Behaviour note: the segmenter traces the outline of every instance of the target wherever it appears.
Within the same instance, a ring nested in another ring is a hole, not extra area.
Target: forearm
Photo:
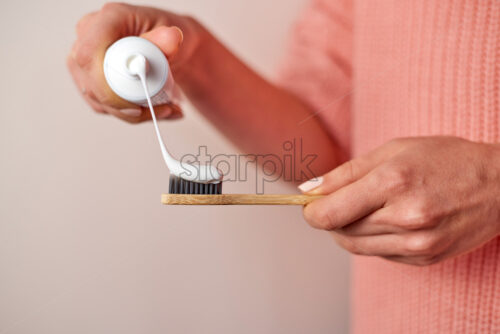
[[[245,65],[207,31],[203,30],[200,42],[189,58],[189,63],[183,65],[176,74],[176,79],[187,96],[202,114],[243,151],[252,154],[275,154],[279,156],[283,153],[283,142],[294,139],[301,140],[303,153],[318,156],[310,166],[313,173],[320,175],[339,164],[346,156],[330,136],[317,117],[311,117],[312,110],[294,96],[267,81]]]

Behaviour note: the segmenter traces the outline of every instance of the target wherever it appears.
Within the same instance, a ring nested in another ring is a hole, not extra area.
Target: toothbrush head
[[[186,180],[180,177],[171,174],[169,182],[169,193],[174,194],[201,194],[199,195],[208,194],[222,194],[222,180],[210,183],[204,183]]]

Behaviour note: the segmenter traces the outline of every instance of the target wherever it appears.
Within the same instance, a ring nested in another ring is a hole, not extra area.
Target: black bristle
[[[222,194],[222,181],[217,183],[201,183],[182,179],[182,178],[171,175],[169,182],[169,193],[174,194]]]

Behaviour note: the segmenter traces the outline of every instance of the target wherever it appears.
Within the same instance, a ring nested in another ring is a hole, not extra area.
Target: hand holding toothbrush
[[[300,188],[308,194],[327,195],[307,205],[304,210],[305,219],[314,227],[330,231],[339,245],[355,254],[377,256],[398,262],[417,265],[427,265],[473,250],[500,234],[500,146],[496,144],[477,143],[454,137],[421,137],[392,140],[367,154],[346,163],[326,174],[318,181],[304,184]]]

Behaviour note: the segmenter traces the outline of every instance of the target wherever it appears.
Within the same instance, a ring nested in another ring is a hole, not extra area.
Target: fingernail
[[[160,112],[156,113],[157,118],[160,119],[164,119],[169,117],[172,113],[172,111],[171,110],[167,108],[168,109],[161,110]]]
[[[125,115],[133,117],[138,117],[142,114],[142,110],[140,109],[128,108],[126,109],[120,109],[120,112]]]
[[[314,178],[305,182],[298,186],[299,189],[304,193],[306,193],[316,188],[322,184],[323,180],[323,176],[319,176],[321,177]]]
[[[183,42],[183,37],[184,39],[183,32],[179,27],[175,26],[173,26],[173,28],[178,30],[181,36],[181,38],[179,44]]]
[[[181,113],[177,113],[175,112],[171,114],[165,119],[171,120],[175,120],[183,118],[183,114]]]

